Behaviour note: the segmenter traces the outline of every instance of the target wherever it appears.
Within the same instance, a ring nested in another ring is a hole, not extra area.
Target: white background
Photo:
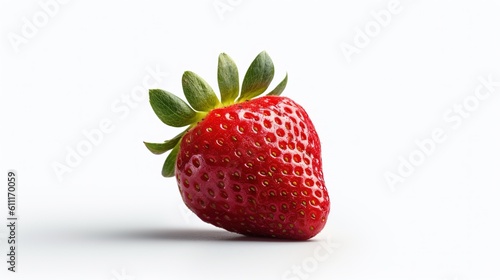
[[[28,1],[2,0],[0,10],[0,64],[1,182],[0,273],[2,279],[427,279],[457,280],[474,279],[500,279],[500,189],[500,87],[497,83],[488,93],[479,78],[500,81],[500,4],[495,1],[356,1],[246,1],[242,0],[130,1],[68,1],[43,8],[50,0]],[[245,238],[202,223],[184,207],[173,179],[165,179],[159,174],[165,156],[151,155],[141,141],[162,141],[180,132],[159,122],[149,105],[143,82],[154,68],[160,72],[155,86],[182,95],[180,78],[184,70],[194,70],[216,88],[217,54],[227,52],[244,72],[256,54],[265,49],[275,62],[276,74],[272,88],[288,72],[290,80],[284,94],[302,104],[310,114],[322,141],[325,179],[332,199],[332,210],[326,228],[309,242],[285,242]],[[18,170],[19,241],[17,274],[6,271],[6,170]],[[58,179],[53,164],[67,164],[66,157],[86,140],[84,131],[95,131],[103,121],[112,125],[92,150]],[[442,131],[442,139],[425,156],[415,142],[430,138],[435,130]],[[413,156],[413,173],[398,173],[398,167]],[[391,187],[385,177],[389,172],[404,179]],[[466,102],[464,117],[452,110]],[[479,87],[482,99],[473,96]]]

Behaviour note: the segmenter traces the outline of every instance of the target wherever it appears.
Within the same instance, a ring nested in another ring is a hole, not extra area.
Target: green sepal
[[[185,130],[173,138],[162,143],[157,143],[143,142],[148,149],[150,151],[154,154],[162,154],[174,148],[187,131],[188,130]]]
[[[274,66],[272,61],[268,54],[264,50],[256,57],[249,67],[245,75],[242,85],[241,94],[238,101],[244,101],[249,100],[263,93],[268,87],[272,80],[274,76]]]
[[[218,60],[218,84],[221,96],[221,100],[222,104],[232,104],[239,95],[239,75],[237,67],[234,61],[225,53],[220,53]]]
[[[153,153],[154,154],[158,154],[156,155],[162,154],[173,148],[173,146],[172,148],[169,141],[162,143],[157,143],[143,142],[149,151]]]
[[[161,121],[170,126],[175,127],[182,127],[191,124],[195,122],[201,118],[199,114],[192,109],[188,104],[178,97],[166,91],[159,89],[150,89],[149,91],[150,103],[155,113]]]
[[[277,96],[281,95],[281,94],[285,88],[287,84],[288,76],[288,72],[285,77],[272,91],[267,94],[269,96]]]
[[[225,53],[220,53],[218,67],[218,82],[222,104],[209,84],[196,74],[190,71],[184,73],[182,79],[183,90],[188,103],[171,93],[160,89],[149,89],[150,103],[155,113],[161,121],[170,126],[177,127],[189,126],[187,129],[173,138],[162,143],[155,143],[143,142],[153,154],[160,154],[170,151],[162,167],[162,176],[167,177],[175,176],[176,163],[180,147],[180,141],[187,131],[194,126],[206,116],[209,111],[218,107],[230,105],[234,103],[249,100],[262,94],[267,90],[274,77],[274,65],[268,54],[263,50],[253,61],[245,74],[240,90],[238,70],[233,60]],[[287,84],[288,73],[283,80],[271,91],[266,95],[278,96],[283,92]]]
[[[173,177],[175,174],[175,166],[177,157],[179,150],[179,146],[181,145],[176,145],[167,157],[164,163],[162,170],[162,176],[165,177]]]
[[[220,105],[220,103],[215,93],[208,83],[202,78],[196,74],[190,71],[185,71],[182,77],[182,85],[185,96],[192,108],[198,111],[202,111],[207,112],[216,107]]]

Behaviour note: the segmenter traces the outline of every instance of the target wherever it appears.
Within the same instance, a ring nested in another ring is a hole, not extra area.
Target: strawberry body
[[[187,128],[175,137],[162,143],[145,143],[146,147],[156,155],[170,151],[162,168],[162,176],[175,177],[184,203],[203,221],[233,232],[247,235],[300,240],[306,240],[318,234],[325,226],[330,209],[330,200],[323,176],[320,141],[313,124],[305,110],[291,99],[280,96],[287,83],[288,75],[271,91],[265,97],[257,97],[266,91],[273,78],[274,66],[268,54],[262,51],[254,60],[247,71],[240,90],[238,71],[232,59],[224,53],[219,56],[218,79],[221,99],[219,100],[210,85],[193,72],[187,71],[182,76],[183,90],[188,103],[168,92],[160,89],[150,89],[150,104],[161,121],[170,126]]]
[[[317,234],[324,227],[329,211],[329,198],[325,186],[322,171],[320,142],[314,127],[304,109],[289,98],[284,97],[268,96],[213,110],[182,138],[176,165],[176,176],[182,197],[186,205],[204,221],[227,230],[248,235],[269,236],[293,239],[307,239]]]

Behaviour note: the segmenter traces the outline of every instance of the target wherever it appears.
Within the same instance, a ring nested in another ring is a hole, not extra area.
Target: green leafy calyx
[[[239,75],[237,67],[233,60],[225,53],[219,54],[217,77],[221,100],[219,100],[211,86],[201,77],[190,71],[186,71],[182,77],[182,87],[187,103],[172,93],[159,89],[149,89],[150,103],[154,112],[163,123],[173,127],[189,127],[173,138],[162,143],[155,143],[143,142],[153,154],[162,154],[170,150],[162,169],[162,175],[166,177],[174,177],[175,169],[175,163],[179,149],[180,141],[186,132],[204,118],[205,115],[213,109],[231,105],[237,103],[246,101],[259,96],[267,90],[274,77],[274,65],[268,54],[263,50],[253,61],[246,72],[240,90]],[[287,86],[288,74],[272,91],[266,95],[279,96]]]

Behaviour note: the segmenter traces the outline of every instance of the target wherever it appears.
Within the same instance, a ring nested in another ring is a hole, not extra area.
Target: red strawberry
[[[330,203],[328,193],[323,179],[320,142],[312,122],[303,108],[289,98],[279,96],[286,86],[288,76],[272,91],[265,96],[253,99],[263,93],[268,87],[274,77],[274,66],[268,54],[262,51],[254,60],[245,75],[240,93],[238,72],[234,62],[225,54],[219,55],[218,80],[222,102],[219,101],[211,87],[201,78],[192,72],[185,72],[182,79],[183,90],[191,107],[173,94],[157,89],[150,90],[150,102],[156,114],[167,125],[178,127],[189,126],[186,130],[172,139],[163,143],[145,143],[149,150],[157,154],[172,150],[165,162],[162,173],[166,177],[176,176],[180,193],[187,207],[204,221],[227,230],[247,235],[303,240],[313,237],[323,229],[329,213]]]

